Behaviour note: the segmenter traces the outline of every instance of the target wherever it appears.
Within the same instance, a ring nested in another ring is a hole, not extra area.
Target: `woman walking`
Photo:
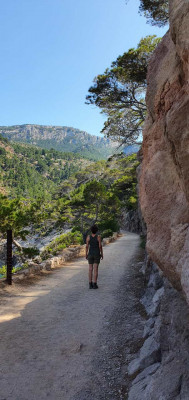
[[[94,224],[91,228],[91,235],[88,235],[86,241],[86,259],[88,259],[89,269],[89,289],[98,289],[97,281],[98,277],[98,268],[100,261],[100,259],[103,259],[103,252],[101,240],[101,236],[97,234],[98,230],[98,227]],[[94,272],[93,270],[94,267]]]

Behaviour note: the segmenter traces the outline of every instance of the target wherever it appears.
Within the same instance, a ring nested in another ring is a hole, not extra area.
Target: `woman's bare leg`
[[[93,278],[93,264],[89,264],[89,283],[92,282]]]
[[[94,264],[94,283],[97,283],[98,275],[98,264]]]

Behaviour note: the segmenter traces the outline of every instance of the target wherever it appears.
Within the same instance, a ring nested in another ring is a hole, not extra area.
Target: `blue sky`
[[[71,126],[88,132],[92,134],[99,134],[105,118],[97,107],[85,105],[85,96],[95,76],[103,72],[120,55],[132,47],[136,47],[141,38],[152,33],[162,37],[167,29],[161,29],[150,26],[145,19],[138,14],[139,0],[130,0],[126,6],[126,0],[0,0],[1,9],[0,16],[1,59],[0,64],[0,125],[9,125],[30,123],[34,124]]]

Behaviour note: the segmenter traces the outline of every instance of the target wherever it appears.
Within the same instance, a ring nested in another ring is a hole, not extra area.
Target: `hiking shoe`
[[[93,283],[91,282],[89,282],[89,289],[93,289]]]
[[[97,283],[93,283],[93,289],[98,289],[98,287]]]

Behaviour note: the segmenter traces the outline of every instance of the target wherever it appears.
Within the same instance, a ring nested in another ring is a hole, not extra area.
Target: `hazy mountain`
[[[139,150],[141,146],[142,145],[134,144],[132,145],[131,145],[124,147],[123,152],[124,154],[129,155],[135,153],[137,153]]]
[[[0,127],[0,134],[10,140],[18,142],[27,143],[48,149],[52,148],[59,151],[79,153],[82,155],[96,160],[101,159],[105,159],[116,151],[117,144],[106,138],[88,134],[87,132],[72,128],[73,127],[55,126],[49,126],[25,124],[25,125],[4,126]]]

